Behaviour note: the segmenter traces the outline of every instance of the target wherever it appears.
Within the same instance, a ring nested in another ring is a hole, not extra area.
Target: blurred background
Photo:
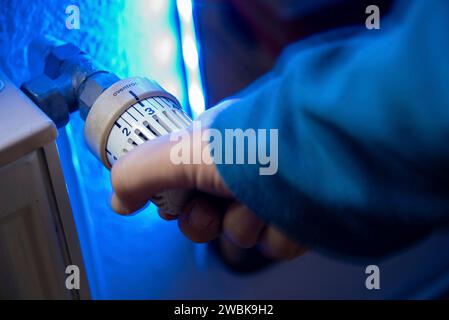
[[[37,35],[48,35],[76,45],[91,55],[95,61],[120,77],[143,76],[153,79],[178,98],[188,113],[194,116],[225,98],[236,94],[272,68],[284,48],[296,41],[339,27],[349,27],[361,33],[366,17],[366,1],[325,0],[307,1],[282,0],[277,1],[263,0],[242,1],[236,0],[100,0],[96,1],[40,0],[3,0],[0,5],[0,68],[18,86],[30,77],[27,56],[27,45]],[[79,237],[92,297],[98,299],[286,299],[309,298],[423,298],[447,297],[449,257],[437,258],[448,248],[449,236],[441,234],[384,261],[369,261],[357,264],[311,252],[294,261],[274,264],[255,273],[241,274],[230,271],[206,245],[197,245],[186,240],[178,230],[175,222],[161,221],[152,204],[135,216],[124,217],[114,214],[108,205],[111,190],[109,173],[97,159],[87,151],[83,136],[83,122],[76,112],[66,127],[59,130],[58,147]],[[370,291],[365,288],[365,267],[370,263],[380,264],[382,289]],[[80,11],[80,29],[69,30],[66,26],[66,7],[77,4]],[[393,1],[375,1],[385,15],[392,7]]]

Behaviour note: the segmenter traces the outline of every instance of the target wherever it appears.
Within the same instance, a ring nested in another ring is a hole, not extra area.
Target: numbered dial
[[[121,80],[106,89],[96,100],[87,116],[84,131],[84,135],[89,148],[103,163],[109,169],[121,157],[134,148],[148,140],[155,139],[160,136],[185,128],[191,123],[191,119],[184,113],[176,99],[153,81],[139,76]],[[153,197],[152,200],[163,212],[177,215],[192,195],[184,190],[167,190]],[[158,168],[149,168],[149,170],[158,170]]]
[[[106,143],[106,154],[109,164],[112,166],[114,162],[133,148],[145,142],[186,127],[191,123],[190,119],[178,105],[171,100],[165,97],[150,97],[139,101],[127,109],[114,123]]]

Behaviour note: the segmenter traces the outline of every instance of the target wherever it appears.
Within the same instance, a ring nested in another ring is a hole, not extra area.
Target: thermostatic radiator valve
[[[36,65],[35,70],[31,70],[36,76],[22,85],[22,89],[60,128],[68,122],[70,112],[80,110],[81,117],[85,120],[84,135],[90,150],[108,169],[122,156],[142,143],[187,127],[192,121],[182,109],[176,98],[164,90],[155,82],[142,77],[134,77],[120,80],[117,76],[107,71],[96,68],[89,57],[74,45],[47,38],[39,38],[30,45],[29,54],[29,61]],[[154,196],[151,200],[163,211],[170,214],[178,214],[190,197],[190,192],[180,190],[168,190]]]

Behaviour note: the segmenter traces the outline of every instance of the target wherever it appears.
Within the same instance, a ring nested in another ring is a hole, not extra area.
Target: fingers
[[[229,206],[223,219],[223,232],[230,241],[241,248],[250,248],[259,243],[262,252],[267,256],[275,260],[290,260],[303,254],[307,248],[290,239],[281,232],[275,226],[269,226],[264,229],[265,223],[260,219],[250,210],[245,206],[238,202],[234,202]]]
[[[222,217],[220,205],[217,201],[211,201],[211,197],[204,196],[200,196],[191,201],[184,210],[185,212],[178,217],[178,225],[183,234],[192,241],[201,243],[210,241],[216,238],[220,234]]]
[[[249,248],[257,244],[261,233],[264,227],[264,222],[261,220],[245,206],[238,202],[234,202],[228,207],[223,220],[223,231],[227,238],[240,247],[245,248]]]
[[[186,237],[195,242],[207,242],[212,240],[222,233],[230,242],[238,247],[246,249],[254,246],[258,244],[261,251],[268,257],[274,260],[291,260],[305,253],[308,249],[307,247],[299,244],[286,236],[274,226],[268,226],[244,205],[238,202],[231,203],[226,210],[224,216],[221,212],[223,205],[210,197],[202,196],[191,201],[183,214],[178,217],[178,224],[180,229]],[[176,217],[160,212],[162,218],[168,220],[176,219]]]
[[[276,227],[270,226],[263,232],[259,243],[261,251],[268,257],[277,260],[290,260],[299,256],[305,253],[309,249],[291,240],[277,229]]]

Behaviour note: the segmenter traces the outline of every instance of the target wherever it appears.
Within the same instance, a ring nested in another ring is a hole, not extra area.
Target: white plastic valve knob
[[[102,93],[94,103],[87,117],[84,132],[85,138],[90,149],[103,163],[109,169],[122,156],[135,147],[145,142],[181,129],[187,127],[192,121],[184,112],[176,98],[164,90],[154,82],[142,77],[134,77],[118,81]],[[151,200],[163,211],[170,214],[178,214],[190,197],[190,193],[183,190],[177,189],[165,191],[155,196]]]

